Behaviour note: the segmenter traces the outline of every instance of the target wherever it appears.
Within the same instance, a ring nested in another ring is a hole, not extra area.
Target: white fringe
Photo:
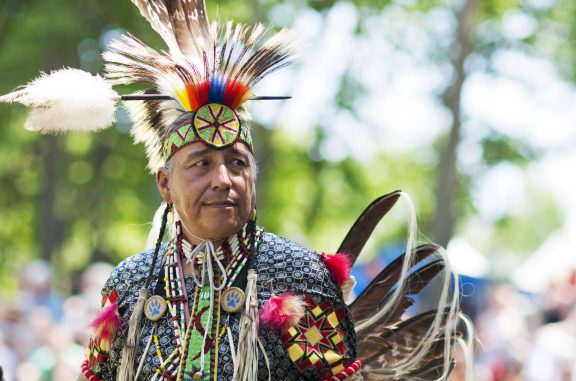
[[[390,314],[393,310],[393,307],[396,306],[399,300],[403,295],[405,285],[403,281],[404,281],[410,268],[411,268],[413,260],[413,254],[415,246],[415,238],[417,229],[416,210],[414,205],[409,195],[403,192],[400,193],[401,198],[405,200],[409,210],[409,220],[408,233],[405,251],[405,258],[402,266],[400,280],[398,286],[393,293],[389,301],[370,319],[355,327],[356,332],[360,332],[372,326],[374,323]]]
[[[252,381],[258,379],[258,361],[259,351],[261,351],[268,370],[268,380],[271,381],[269,360],[259,337],[259,330],[258,307],[256,284],[257,280],[257,273],[252,269],[248,269],[248,280],[246,290],[246,295],[245,308],[242,314],[240,322],[240,330],[238,342],[237,360],[235,364],[233,379],[239,381]]]
[[[469,317],[460,313],[459,318],[463,322],[465,329],[464,338],[458,338],[458,343],[462,350],[464,355],[465,377],[465,381],[473,381],[474,377],[474,341],[476,336],[473,324]]]
[[[353,292],[354,288],[355,287],[357,283],[356,278],[352,275],[351,274],[342,287],[343,297],[346,304],[349,305],[353,300],[355,296]]]
[[[139,297],[133,312],[130,318],[129,323],[126,341],[125,341],[122,353],[121,363],[118,372],[117,381],[131,381],[135,380],[134,376],[135,374],[134,369],[137,346],[140,338],[140,325],[142,318],[145,302],[147,298],[148,292],[146,288],[141,288],[139,291]]]
[[[139,365],[137,369],[136,374],[134,379],[137,380],[139,379],[139,376],[143,368],[145,360],[146,360],[151,344],[153,340],[153,337],[156,331],[157,325],[158,324],[154,324],[148,341],[140,361]]]

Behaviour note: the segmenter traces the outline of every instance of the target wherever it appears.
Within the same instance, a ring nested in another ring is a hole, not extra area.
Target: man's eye
[[[208,160],[201,160],[199,161],[195,163],[194,162],[194,166],[200,167],[204,167],[208,165]]]
[[[232,160],[232,163],[237,166],[246,166],[246,162],[245,161],[241,159],[236,158]]]

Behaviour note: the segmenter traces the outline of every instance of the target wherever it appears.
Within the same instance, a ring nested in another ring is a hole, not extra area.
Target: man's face
[[[208,147],[201,143],[193,143],[184,147],[174,155],[172,168],[168,174],[163,168],[157,174],[157,180],[160,191],[165,201],[172,203],[183,221],[192,233],[202,238],[216,240],[224,238],[240,230],[248,220],[252,211],[255,207],[255,170],[250,152],[244,144],[238,143],[225,149],[217,150]],[[194,242],[198,241],[191,237],[187,237]]]

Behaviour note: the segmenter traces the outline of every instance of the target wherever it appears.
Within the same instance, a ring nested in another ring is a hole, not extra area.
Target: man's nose
[[[231,177],[230,172],[224,162],[215,167],[211,177],[212,183],[212,188],[215,189],[226,190],[230,188],[231,184]]]

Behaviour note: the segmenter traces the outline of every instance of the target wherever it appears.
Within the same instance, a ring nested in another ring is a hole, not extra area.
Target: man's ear
[[[160,168],[156,174],[156,180],[159,191],[161,193],[162,197],[166,203],[171,204],[172,200],[169,185],[169,180],[167,172],[164,168]]]

